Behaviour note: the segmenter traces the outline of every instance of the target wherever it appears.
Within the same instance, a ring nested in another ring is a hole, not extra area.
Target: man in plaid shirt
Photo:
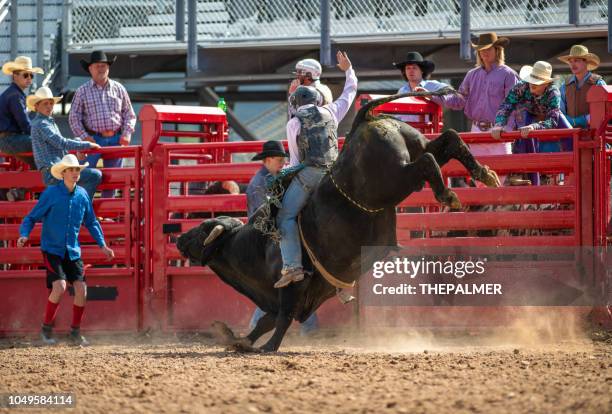
[[[92,79],[81,86],[75,92],[69,116],[69,123],[75,136],[84,140],[97,143],[103,147],[107,146],[128,145],[135,127],[136,119],[127,91],[121,84],[109,78],[109,71],[116,58],[109,59],[103,51],[93,51],[90,57],[90,61],[81,60],[82,67],[90,74]],[[121,167],[123,159],[103,159],[104,167]],[[101,154],[92,154],[87,157],[87,161],[92,168],[96,166]],[[112,197],[114,190],[104,190],[101,197]]]

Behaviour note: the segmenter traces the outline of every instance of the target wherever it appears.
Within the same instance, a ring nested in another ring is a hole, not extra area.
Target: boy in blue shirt
[[[86,300],[86,286],[80,247],[78,236],[81,224],[85,225],[96,242],[110,261],[114,256],[113,250],[106,246],[101,227],[94,214],[91,200],[84,188],[77,185],[81,172],[88,164],[80,165],[75,155],[68,154],[50,168],[50,173],[55,179],[62,180],[58,184],[49,186],[41,195],[37,204],[24,219],[20,227],[20,235],[17,244],[20,248],[24,246],[36,222],[42,221],[41,249],[47,274],[47,288],[51,290],[46,307],[41,333],[42,343],[53,344],[57,341],[50,336],[60,300],[66,289],[66,281],[73,285],[75,294],[70,339],[76,345],[88,345],[87,340],[80,335],[80,326]]]

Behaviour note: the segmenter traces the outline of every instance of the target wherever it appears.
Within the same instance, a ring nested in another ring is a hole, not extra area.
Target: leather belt
[[[85,129],[85,130],[88,134],[92,136],[94,135],[98,135],[106,138],[111,137],[115,135],[119,132],[120,132],[120,129],[116,130],[108,130],[99,132],[90,130],[86,128]]]
[[[473,119],[472,124],[475,126],[480,129],[480,131],[486,132],[484,131],[488,131],[495,125],[491,122],[487,121],[474,121]]]

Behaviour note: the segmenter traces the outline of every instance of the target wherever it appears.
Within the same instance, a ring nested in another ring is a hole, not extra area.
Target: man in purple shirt
[[[519,80],[517,73],[512,69],[504,64],[505,58],[504,48],[509,44],[509,39],[497,36],[495,32],[480,34],[478,44],[471,44],[477,51],[477,66],[468,72],[456,94],[439,97],[433,97],[433,100],[451,109],[462,110],[471,122],[471,132],[483,132],[488,131],[494,126],[497,110],[510,90]],[[471,144],[470,147],[474,155],[493,155],[510,154],[512,151],[510,143],[489,143],[485,144]],[[507,131],[515,130],[513,117],[506,126]]]
[[[109,59],[103,51],[93,51],[89,62],[81,60],[82,67],[90,74],[92,79],[79,87],[75,92],[69,116],[69,123],[75,136],[84,140],[97,143],[103,147],[107,146],[128,145],[135,127],[136,119],[127,91],[121,84],[109,78],[109,71],[116,58]],[[104,159],[104,167],[121,167],[123,159]],[[96,166],[101,154],[92,154],[86,158],[92,168]],[[112,197],[113,190],[104,190],[101,197]]]

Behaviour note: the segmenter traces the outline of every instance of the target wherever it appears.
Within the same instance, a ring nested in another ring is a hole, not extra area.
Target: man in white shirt
[[[281,208],[277,216],[277,221],[281,236],[280,246],[283,263],[281,278],[273,287],[282,288],[293,282],[301,281],[304,277],[300,243],[297,224],[297,216],[307,201],[315,187],[338,156],[337,129],[339,123],[347,113],[356,95],[357,87],[357,79],[348,56],[342,52],[337,52],[338,68],[345,72],[346,80],[342,95],[335,101],[330,104],[319,107],[316,106],[319,94],[315,88],[310,86],[299,86],[291,96],[290,101],[297,109],[296,114],[287,124],[287,135],[290,157],[290,166],[296,166],[300,164],[304,166],[292,181],[284,195]]]

